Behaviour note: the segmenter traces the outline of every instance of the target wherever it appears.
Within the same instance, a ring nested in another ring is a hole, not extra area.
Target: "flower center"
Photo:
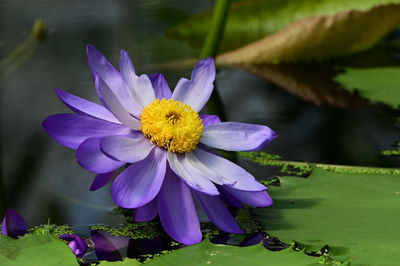
[[[151,143],[178,153],[184,153],[195,149],[203,133],[203,124],[199,114],[188,105],[172,99],[157,99],[145,107],[140,115],[141,123],[141,130],[145,137],[149,138]]]

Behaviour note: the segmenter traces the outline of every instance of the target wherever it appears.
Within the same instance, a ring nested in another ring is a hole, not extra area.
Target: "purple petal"
[[[245,233],[240,228],[222,201],[218,196],[211,196],[200,192],[194,191],[194,195],[197,200],[198,201],[210,220],[220,229],[226,232],[238,234]]]
[[[88,248],[86,241],[77,235],[73,234],[64,234],[59,237],[59,238],[64,240],[68,242],[68,245],[77,258],[81,258],[87,252]]]
[[[255,179],[252,175],[245,170],[239,166],[221,157],[211,153],[202,150],[198,148],[191,152],[197,160],[197,169],[205,173],[215,182],[220,180],[219,184],[224,184],[231,187],[247,191],[259,191],[264,190],[267,188],[257,181]]]
[[[139,120],[130,115],[128,111],[124,108],[120,102],[116,97],[109,87],[103,81],[99,76],[100,75],[96,75],[95,78],[95,85],[96,87],[102,94],[103,99],[107,106],[118,120],[120,121],[130,128],[135,130],[139,130],[140,128],[140,124]]]
[[[73,111],[78,114],[91,116],[97,118],[111,122],[121,124],[121,122],[117,119],[115,117],[107,108],[98,104],[91,102],[79,97],[59,89],[55,89],[56,93],[62,102],[69,108]]]
[[[130,93],[121,75],[112,65],[94,46],[88,45],[87,48],[87,57],[89,66],[94,78],[98,74],[105,83],[112,91],[121,104],[126,110],[136,116],[139,116],[140,112],[140,109],[137,103]]]
[[[200,142],[209,146],[230,151],[247,151],[256,149],[268,144],[277,137],[276,133],[268,127],[260,125],[232,122],[223,122],[216,124],[208,125],[204,127],[204,131]]]
[[[89,171],[99,174],[107,173],[115,170],[119,168],[125,164],[125,162],[118,161],[110,158],[103,153],[100,148],[100,141],[101,137],[92,137],[94,138],[89,138],[84,141],[78,148],[76,154],[78,163],[84,168]]]
[[[224,202],[230,206],[238,208],[242,208],[244,207],[242,203],[237,199],[223,189],[223,186],[218,186],[219,191],[220,193],[220,197]]]
[[[2,228],[2,234],[5,235],[9,236],[13,238],[17,238],[26,234],[28,228],[26,223],[24,220],[17,212],[10,208],[8,208],[5,213],[2,222],[1,230]]]
[[[168,152],[168,161],[171,168],[186,184],[194,189],[207,194],[212,195],[218,195],[219,193],[217,189],[213,183],[209,180],[208,176],[200,171],[190,163],[192,162],[187,158],[187,154],[179,154],[171,152]]]
[[[244,191],[235,189],[227,186],[223,186],[223,189],[237,199],[245,203],[255,207],[264,207],[271,206],[273,202],[271,198],[266,191]]]
[[[200,230],[200,226],[197,214],[190,190],[169,168],[168,168],[165,180],[158,197],[158,210],[161,222],[165,231],[174,239],[179,242],[186,245],[191,245],[200,242],[202,238],[202,235]]]
[[[135,221],[140,222],[147,222],[153,220],[158,214],[158,208],[157,201],[157,197],[145,205],[136,209],[135,210],[134,217]]]
[[[109,181],[113,178],[116,171],[112,171],[112,172],[101,174],[96,175],[91,185],[90,190],[90,191],[94,191],[99,189],[106,185]]]
[[[130,129],[123,125],[120,125],[91,117],[73,114],[57,114],[49,117],[41,124],[45,130],[51,137],[64,146],[75,149],[86,139],[91,137],[113,135],[125,135],[129,133]]]
[[[103,151],[108,155],[118,160],[126,162],[133,163],[140,161],[147,157],[154,148],[156,146],[150,143],[149,139],[145,138],[142,133],[138,133],[131,136],[110,136],[106,137],[101,140],[101,146]]]
[[[129,237],[107,235],[109,234],[104,232],[100,232],[96,230],[92,230],[90,234],[90,238],[94,244],[94,248],[96,255],[99,261],[100,260],[115,261],[122,260],[122,256],[120,250],[127,248],[129,243]]]
[[[156,97],[160,99],[164,98],[169,99],[172,97],[172,94],[169,86],[163,74],[159,73],[158,74],[154,74],[150,76],[150,79],[152,83],[153,89],[154,87]]]
[[[142,206],[151,201],[158,193],[164,179],[166,168],[166,152],[159,148],[155,148],[146,159],[131,165],[118,176],[114,181],[112,187],[112,197],[116,204],[124,208],[137,208]]]
[[[180,79],[172,95],[173,100],[174,99],[190,105],[197,112],[201,110],[207,102],[212,92],[213,88],[213,83],[215,79],[215,67],[214,60],[210,57],[200,61],[196,64],[194,68],[191,77],[191,81],[184,78]]]
[[[220,118],[216,115],[211,115],[204,114],[200,115],[201,120],[202,118],[203,126],[205,126],[215,124],[221,123],[221,122]]]
[[[136,75],[135,70],[131,61],[126,51],[122,50],[121,52],[120,65],[120,70],[123,77],[134,99],[136,100],[140,107],[142,109],[155,100],[156,96],[151,82],[147,75],[141,75],[140,77]]]
[[[259,244],[262,241],[266,238],[267,234],[262,232],[258,232],[258,233],[253,234],[248,237],[240,243],[240,246],[243,247],[255,245]]]

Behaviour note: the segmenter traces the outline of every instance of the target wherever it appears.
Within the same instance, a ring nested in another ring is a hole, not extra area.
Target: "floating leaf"
[[[254,41],[258,40],[281,29],[298,20],[313,16],[327,16],[355,9],[362,11],[366,11],[377,5],[382,5],[390,3],[400,3],[400,0],[321,0],[317,1],[301,0],[251,0],[243,1],[235,1],[231,6],[222,44],[222,50],[232,50]],[[191,16],[188,20],[169,29],[168,34],[172,37],[190,42],[193,46],[202,47],[206,35],[209,30],[212,10],[207,11]]]
[[[128,266],[142,265],[141,263],[134,259],[124,259],[123,261],[119,261],[113,262],[104,261],[99,264],[101,266],[114,266],[112,265],[120,266],[124,266],[124,265]]]
[[[216,245],[211,243],[207,240],[195,245],[186,247],[162,256],[151,261],[147,265],[215,265],[221,266],[228,265],[249,265],[294,266],[292,265],[301,266],[318,265],[319,258],[309,256],[300,251],[298,252],[290,248],[277,252],[270,251],[264,248],[263,244],[247,247],[240,247],[224,245]]]
[[[327,16],[316,16],[310,17],[294,22],[283,29],[260,40],[256,41],[236,50],[222,54],[217,58],[217,62],[221,64],[237,65],[250,64],[292,62],[303,60],[317,59],[348,55],[363,51],[373,46],[400,23],[400,4],[378,5],[367,11],[353,10],[342,12]]]
[[[340,83],[345,89],[352,92],[356,91],[362,96],[376,103],[384,103],[398,109],[400,106],[400,67],[381,67],[379,68],[347,68],[344,73],[340,74],[336,77],[336,81]]]
[[[286,242],[295,241],[317,250],[327,244],[333,257],[341,260],[352,259],[352,265],[395,265],[400,260],[399,245],[400,233],[398,229],[400,218],[400,175],[339,173],[316,168],[308,178],[286,177],[280,178],[282,187],[272,187],[269,191],[274,200],[274,205],[268,208],[258,208],[254,211],[259,217],[264,228],[271,234]]]
[[[49,265],[77,265],[76,257],[73,254],[67,245],[62,241],[54,237],[47,233],[38,235],[34,234],[30,234],[18,239],[14,239],[0,235],[0,265],[22,265],[26,266]]]

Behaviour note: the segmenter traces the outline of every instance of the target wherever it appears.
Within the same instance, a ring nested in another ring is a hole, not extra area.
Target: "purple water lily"
[[[94,78],[96,90],[102,105],[94,103],[60,90],[55,90],[62,102],[77,114],[57,114],[49,117],[42,123],[46,132],[58,142],[63,145],[77,150],[77,162],[86,169],[97,174],[91,186],[91,190],[99,189],[110,181],[121,166],[128,165],[113,181],[111,191],[113,200],[119,207],[134,209],[136,221],[148,221],[158,215],[165,230],[172,238],[184,244],[189,245],[201,241],[202,237],[194,200],[198,202],[213,223],[226,232],[241,233],[242,231],[226,207],[226,204],[239,207],[244,203],[258,207],[270,206],[273,202],[266,192],[266,187],[255,180],[253,176],[237,165],[209,151],[209,147],[231,151],[246,151],[260,149],[277,137],[268,126],[231,122],[222,122],[215,116],[199,115],[199,111],[204,107],[211,94],[215,77],[215,66],[212,57],[199,61],[195,66],[190,80],[181,78],[172,93],[162,74],[148,75],[136,75],[132,62],[125,51],[121,51],[120,71],[116,70],[97,49],[89,45],[87,49],[88,62]]]
[[[13,238],[17,238],[26,234],[28,229],[28,227],[24,219],[17,212],[10,208],[8,208],[5,213],[3,217],[1,228],[2,234],[5,235],[9,236]]]

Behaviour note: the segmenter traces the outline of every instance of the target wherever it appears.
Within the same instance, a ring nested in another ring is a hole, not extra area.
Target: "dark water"
[[[110,1],[106,0],[66,1],[37,0],[33,1],[0,0],[1,21],[1,58],[4,58],[27,38],[34,19],[41,18],[46,21],[49,31],[47,40],[37,46],[30,57],[12,63],[12,69],[1,76],[1,168],[6,194],[6,205],[15,209],[22,214],[30,225],[45,223],[50,219],[51,223],[71,224],[79,228],[91,224],[118,224],[122,221],[119,216],[109,214],[114,207],[107,187],[95,192],[87,191],[94,175],[81,168],[75,161],[75,152],[59,145],[44,133],[40,123],[51,114],[69,112],[58,100],[52,89],[59,88],[96,102],[94,88],[86,62],[85,46],[90,43],[99,48],[115,65],[118,61],[120,49],[127,49],[139,73],[164,72],[172,88],[180,76],[190,77],[190,67],[163,63],[196,57],[200,52],[181,42],[167,38],[164,33],[169,26],[183,20],[191,14],[212,6],[213,1]],[[287,159],[342,164],[390,167],[399,167],[399,159],[379,156],[379,151],[390,148],[400,138],[399,112],[371,106],[341,108],[329,105],[317,105],[303,100],[255,75],[238,68],[224,68],[219,71],[217,83],[229,120],[270,125],[280,136],[266,151],[279,154]],[[255,168],[250,170],[259,177],[266,175],[265,169]],[[246,167],[254,167],[250,163],[243,162]]]

